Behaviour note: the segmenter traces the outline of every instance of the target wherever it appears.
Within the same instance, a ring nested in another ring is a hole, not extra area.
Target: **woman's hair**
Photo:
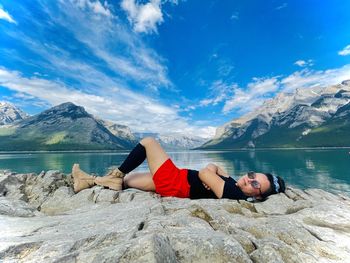
[[[282,191],[284,194],[285,190],[285,183],[283,179],[281,177],[273,175],[270,173],[265,173],[265,175],[269,181],[270,183],[270,188],[266,192],[262,194],[262,198],[264,198],[264,199],[273,194],[281,193]]]

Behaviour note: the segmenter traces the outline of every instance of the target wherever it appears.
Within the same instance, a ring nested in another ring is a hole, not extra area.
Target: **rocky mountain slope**
[[[0,100],[0,125],[5,125],[10,124],[16,121],[22,120],[29,117],[29,115],[18,108],[12,104],[11,104],[7,102],[1,102]]]
[[[157,194],[130,189],[117,192],[96,186],[74,194],[72,187],[71,175],[66,175],[56,171],[43,172],[39,174],[17,174],[0,170],[0,219],[1,225],[0,262],[85,262],[158,262],[201,263],[212,262],[269,263],[273,262],[298,263],[302,262],[315,263],[345,263],[350,261],[350,199],[346,196],[334,195],[318,189],[302,190],[287,187],[286,193],[271,196],[267,201],[254,203],[224,199],[219,200],[209,199],[195,200],[175,198],[162,198]]]
[[[108,121],[100,119],[95,117],[95,119],[108,129],[111,133],[117,137],[122,138],[126,141],[129,142],[130,145],[133,145],[137,143],[138,142],[136,138],[129,127],[125,125],[122,125],[118,124]]]
[[[4,126],[0,126],[0,150],[4,151],[9,150],[94,150],[107,149],[112,150],[127,149],[132,147],[129,141],[125,140],[114,135],[103,125],[81,107],[68,102],[51,108],[41,113],[16,122],[11,125]]]
[[[306,147],[329,146],[350,146],[350,128],[349,130],[350,114],[346,109],[350,106],[350,81],[348,80],[337,85],[326,87],[316,87],[300,90],[296,90],[295,93],[284,93],[278,94],[275,98],[267,100],[261,107],[246,115],[238,119],[232,121],[217,129],[215,137],[200,147],[205,149],[239,148],[280,147]]]

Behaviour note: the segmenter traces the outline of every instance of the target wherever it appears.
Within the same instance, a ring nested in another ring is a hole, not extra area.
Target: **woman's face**
[[[265,174],[261,173],[255,173],[255,178],[253,179],[248,178],[247,174],[238,179],[237,183],[236,184],[242,191],[246,196],[257,197],[269,190],[270,186],[270,183]],[[252,187],[252,183],[254,180],[259,182],[260,185],[260,189]]]

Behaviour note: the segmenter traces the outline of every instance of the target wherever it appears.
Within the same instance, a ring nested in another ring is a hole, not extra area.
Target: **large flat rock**
[[[71,176],[55,171],[43,172],[39,174],[17,174],[6,171],[0,173],[0,262],[174,262],[338,262],[350,262],[350,199],[346,196],[339,196],[317,189],[302,190],[289,188],[286,193],[272,196],[264,202],[255,203],[223,199],[219,200],[202,199],[196,200],[173,198],[162,198],[156,194],[130,189],[118,192],[96,186],[73,194]]]

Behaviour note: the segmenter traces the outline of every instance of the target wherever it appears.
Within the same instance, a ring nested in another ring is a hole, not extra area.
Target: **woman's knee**
[[[146,137],[144,138],[139,142],[144,146],[148,145],[150,144],[158,142],[152,137]]]
[[[127,174],[123,179],[124,186],[127,188],[131,188],[135,186],[133,186],[133,181],[135,181],[135,177],[134,174],[130,173],[131,174]]]
[[[141,190],[150,191],[154,191],[155,189],[154,183],[152,177],[153,176],[149,173],[132,173],[126,175],[123,180],[124,182],[124,186],[127,188],[136,188]]]

